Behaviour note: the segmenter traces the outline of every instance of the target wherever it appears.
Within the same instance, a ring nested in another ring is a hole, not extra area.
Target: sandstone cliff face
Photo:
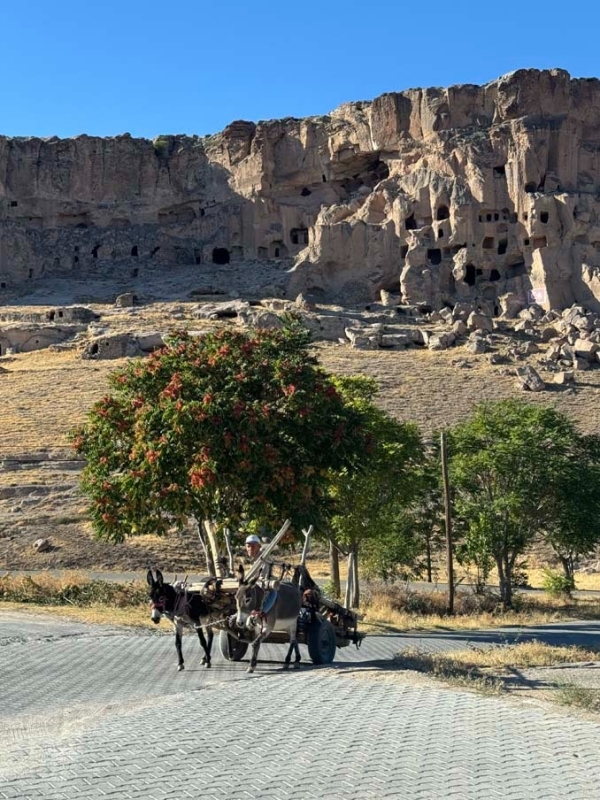
[[[0,139],[0,302],[31,287],[39,278],[85,277],[128,274],[134,279],[148,269],[172,269],[179,265],[211,265],[225,273],[232,262],[262,262],[287,271],[283,285],[288,296],[302,291],[317,300],[349,303],[369,301],[383,289],[400,291],[404,301],[439,307],[466,299],[496,312],[524,304],[530,291],[545,306],[558,308],[577,302],[600,311],[600,80],[571,79],[565,71],[522,70],[485,85],[411,90],[341,107],[328,116],[254,123],[234,122],[218,135],[204,138],[170,136],[151,141],[122,136],[106,139],[83,136],[70,140]]]

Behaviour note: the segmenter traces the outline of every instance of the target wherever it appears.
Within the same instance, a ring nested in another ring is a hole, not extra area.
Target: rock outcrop
[[[0,302],[30,289],[40,279],[130,276],[132,284],[148,270],[169,271],[180,265],[195,265],[226,277],[230,265],[248,261],[248,269],[271,266],[286,297],[302,293],[307,302],[363,303],[378,297],[380,290],[401,291],[402,301],[435,309],[465,301],[487,313],[515,315],[530,301],[553,310],[579,303],[592,310],[600,311],[600,80],[571,78],[565,70],[519,70],[488,84],[412,90],[382,96],[373,101],[345,104],[327,116],[253,123],[236,121],[219,134],[208,137],[161,136],[152,142],[127,135],[104,139],[81,136],[74,139],[0,138]]]

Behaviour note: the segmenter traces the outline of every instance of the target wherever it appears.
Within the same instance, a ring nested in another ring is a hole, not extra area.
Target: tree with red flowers
[[[109,376],[111,392],[93,406],[84,424],[72,434],[73,446],[87,461],[81,485],[91,501],[91,516],[97,537],[118,542],[133,534],[163,534],[174,526],[181,526],[190,518],[216,522],[219,527],[238,527],[244,520],[273,524],[289,516],[297,527],[320,521],[327,513],[331,473],[358,465],[365,443],[361,412],[345,401],[331,380],[308,351],[309,334],[291,318],[283,329],[246,332],[226,329],[200,336],[173,334],[165,347],[143,360],[136,360]]]

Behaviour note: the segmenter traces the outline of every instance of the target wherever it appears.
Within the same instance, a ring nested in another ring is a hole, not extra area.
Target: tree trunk
[[[506,607],[505,594],[505,582],[504,569],[503,562],[501,556],[497,556],[495,559],[498,573],[499,583],[500,596],[503,606]]]
[[[512,609],[512,599],[513,595],[512,588],[512,567],[507,553],[503,553],[495,558],[498,571],[500,590],[500,594],[504,610]]]
[[[345,604],[347,608],[358,608],[360,600],[360,594],[358,574],[358,544],[354,544],[351,548],[348,555],[348,578],[347,582]]]
[[[559,556],[563,569],[566,578],[569,582],[572,587],[574,587],[574,568],[573,559],[572,555],[565,556],[559,555]]]
[[[229,528],[225,528],[224,533],[224,538],[227,551],[228,555],[229,569],[230,575],[233,576],[235,564],[234,563],[234,555],[233,550],[231,544],[231,536]]]
[[[208,575],[215,575],[215,568],[211,553],[208,547],[204,533],[202,524],[198,520],[194,520],[197,528],[197,533],[204,554],[206,565]]]
[[[208,542],[214,565],[215,570],[213,574],[217,577],[225,577],[225,570],[222,563],[220,562],[218,544],[214,522],[208,520],[204,520],[203,525],[207,536]]]
[[[432,560],[431,543],[428,535],[425,539],[426,547],[426,564],[427,582],[432,584]]]
[[[329,545],[329,556],[331,577],[331,581],[333,588],[333,594],[335,599],[339,599],[341,592],[339,558],[339,552],[333,541],[330,540]]]

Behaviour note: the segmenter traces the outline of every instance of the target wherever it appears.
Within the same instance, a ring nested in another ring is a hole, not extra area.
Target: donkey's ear
[[[239,584],[242,585],[244,581],[245,571],[243,565],[244,564],[239,563],[237,571]]]
[[[151,588],[154,584],[154,579],[151,570],[148,570],[146,578],[148,584]]]
[[[162,574],[160,570],[156,569],[156,581],[159,586],[162,586],[164,582],[164,579]]]

